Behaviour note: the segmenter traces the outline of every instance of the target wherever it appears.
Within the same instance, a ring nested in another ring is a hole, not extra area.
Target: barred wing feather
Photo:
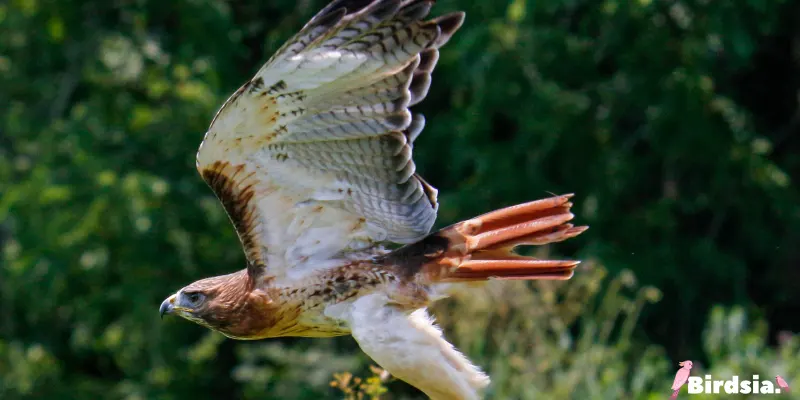
[[[289,41],[246,83],[227,100],[214,118],[197,155],[197,168],[216,194],[234,224],[246,252],[250,274],[267,272],[267,276],[297,276],[351,251],[367,248],[381,241],[408,243],[427,235],[435,220],[437,207],[436,190],[416,174],[412,156],[412,143],[424,127],[425,119],[407,108],[426,97],[439,49],[462,24],[463,13],[455,13],[425,21],[433,0],[338,0],[326,7]]]

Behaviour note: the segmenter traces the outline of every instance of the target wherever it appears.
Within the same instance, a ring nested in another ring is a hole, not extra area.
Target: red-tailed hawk
[[[543,245],[576,236],[587,228],[572,226],[568,194],[498,210],[429,234],[437,214],[437,190],[416,174],[411,149],[424,124],[424,118],[408,109],[426,97],[440,49],[460,27],[465,15],[459,12],[424,21],[434,0],[335,0],[321,11],[221,107],[211,124],[197,154],[197,170],[219,198],[237,231],[248,260],[246,270],[194,282],[163,301],[160,314],[175,314],[236,339],[257,339],[285,336],[326,337],[351,334],[368,355],[393,375],[413,385],[435,399],[474,399],[490,379],[446,341],[424,307],[443,297],[459,282],[495,279],[569,279],[577,262],[533,259],[512,253],[517,245]],[[383,246],[390,243],[405,245],[392,251]]]

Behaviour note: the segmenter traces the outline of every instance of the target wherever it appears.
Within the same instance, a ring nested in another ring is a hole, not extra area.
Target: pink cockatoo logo
[[[692,366],[692,361],[687,360],[679,363],[682,368],[677,371],[672,387],[673,392],[670,398],[672,400],[677,399],[680,389],[688,380]]]
[[[781,389],[783,392],[787,392],[787,394],[790,390],[788,383],[779,375],[776,375],[776,380],[777,384]]]

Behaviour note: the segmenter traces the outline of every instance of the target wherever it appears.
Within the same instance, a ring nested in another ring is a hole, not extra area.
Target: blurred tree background
[[[785,0],[438,0],[433,15],[464,9],[467,23],[442,52],[428,100],[416,107],[429,122],[415,149],[418,170],[441,192],[438,227],[496,208],[557,193],[575,192],[577,222],[592,226],[586,234],[546,250],[589,261],[570,282],[554,284],[503,283],[444,303],[437,311],[452,340],[494,376],[491,398],[643,398],[666,395],[678,360],[688,359],[722,377],[754,371],[800,383],[800,345],[792,332],[800,331],[800,121],[800,2]],[[0,398],[144,399],[259,398],[342,398],[329,384],[335,372],[368,373],[369,361],[350,338],[235,342],[183,321],[158,319],[157,308],[164,297],[193,280],[242,268],[245,262],[238,240],[219,203],[194,170],[194,153],[215,111],[280,45],[326,3],[322,0],[115,0],[111,1],[5,0],[0,11]],[[399,382],[390,382],[386,399],[419,398],[419,393]]]

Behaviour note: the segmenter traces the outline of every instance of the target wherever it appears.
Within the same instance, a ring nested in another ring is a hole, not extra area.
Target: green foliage
[[[358,377],[354,377],[351,373],[347,372],[334,374],[334,379],[330,383],[331,387],[339,389],[344,395],[344,400],[360,400],[364,399],[377,400],[389,390],[383,384],[390,376],[388,372],[379,368],[374,366],[370,366],[371,376],[365,379]]]
[[[569,256],[598,260],[613,273],[627,271],[664,292],[663,300],[639,314],[649,289],[622,297],[628,272],[608,286],[591,287],[595,272],[582,270],[574,282],[552,287],[596,299],[595,305],[541,298],[521,285],[501,286],[516,296],[462,298],[463,306],[444,305],[439,314],[453,340],[494,376],[494,398],[526,398],[535,394],[637,396],[669,386],[663,348],[676,360],[704,356],[711,367],[775,372],[767,366],[786,365],[788,377],[798,367],[788,350],[768,348],[766,328],[754,329],[737,342],[724,338],[703,347],[701,330],[714,331],[716,313],[706,327],[708,310],[716,303],[758,306],[775,329],[800,329],[798,318],[776,318],[799,306],[796,271],[800,236],[800,193],[793,181],[800,170],[797,100],[800,77],[785,38],[799,38],[798,6],[786,0],[696,1],[486,1],[438,0],[434,13],[465,9],[467,24],[442,52],[428,100],[416,107],[427,116],[428,126],[415,147],[418,170],[440,190],[440,225],[552,192],[576,192],[576,218],[593,229],[555,248]],[[367,373],[369,362],[349,338],[236,343],[184,322],[158,320],[158,303],[176,289],[199,278],[229,272],[245,265],[240,245],[220,205],[194,170],[194,153],[217,107],[323,4],[323,0],[238,2],[218,0],[128,1],[9,0],[0,6],[0,398],[123,398],[127,399],[274,398],[315,399],[342,395],[328,384],[333,372]],[[391,393],[414,393],[402,384],[392,382]],[[535,284],[544,296],[551,287]]]

